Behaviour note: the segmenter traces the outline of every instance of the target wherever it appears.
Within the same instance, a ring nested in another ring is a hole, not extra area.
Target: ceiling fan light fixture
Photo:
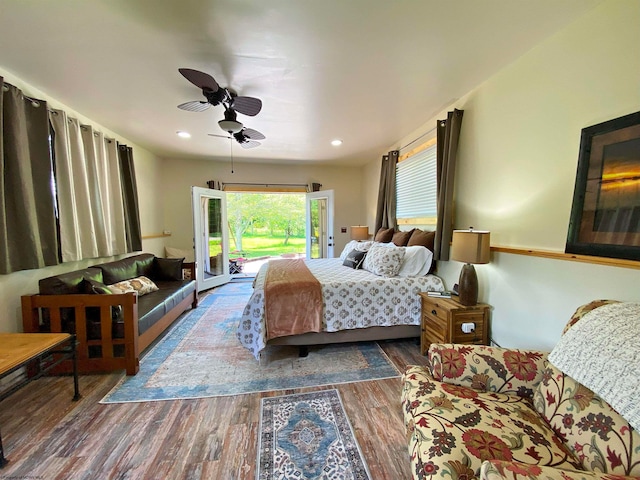
[[[236,120],[224,119],[217,122],[222,130],[231,134],[237,133],[241,131],[243,127],[242,123]]]

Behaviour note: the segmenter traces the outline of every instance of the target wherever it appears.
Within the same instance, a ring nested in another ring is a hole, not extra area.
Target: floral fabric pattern
[[[555,434],[533,409],[529,399],[519,395],[479,391],[468,386],[436,382],[423,367],[409,366],[405,372],[403,379],[402,405],[405,423],[410,440],[409,451],[414,479],[440,478],[450,480],[469,480],[478,476],[483,461],[493,459],[521,462],[534,465],[552,465],[560,468],[579,469],[579,463],[567,447],[555,439]]]
[[[363,264],[362,268],[376,275],[387,277],[393,277],[397,275],[401,267],[405,252],[404,247],[383,246],[374,244],[368,251]]]
[[[534,406],[551,426],[559,437],[571,448],[586,470],[629,476],[640,476],[640,434],[605,401],[596,394],[556,368],[549,363],[543,374],[543,380],[536,391],[534,397]]]
[[[541,380],[547,354],[539,351],[507,349],[495,347],[472,345],[440,344],[431,344],[428,354],[433,378],[438,381],[467,386],[475,389],[489,392],[510,394],[529,398],[533,397],[534,390]]]
[[[482,463],[480,479],[484,480],[521,480],[528,479],[553,480],[637,480],[637,477],[624,476],[591,472],[564,470],[544,466],[532,465],[516,462],[508,462],[497,460],[493,460]]]

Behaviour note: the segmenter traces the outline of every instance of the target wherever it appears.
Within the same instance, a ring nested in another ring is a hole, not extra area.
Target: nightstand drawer
[[[485,317],[482,313],[476,312],[462,312],[453,318],[452,325],[452,343],[481,343],[484,341],[485,323]],[[473,323],[475,326],[473,332],[467,333],[463,332],[462,327],[463,323]]]
[[[426,354],[430,344],[435,343],[480,344],[489,344],[489,304],[479,304],[472,306],[465,306],[460,304],[457,297],[451,298],[433,297],[421,291],[422,311],[422,317],[421,348],[422,354]],[[468,333],[462,332],[462,325],[466,323],[473,324],[473,331]]]

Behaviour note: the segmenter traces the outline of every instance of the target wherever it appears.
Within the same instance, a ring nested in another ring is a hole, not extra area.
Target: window
[[[396,215],[398,225],[427,226],[436,224],[437,212],[437,179],[436,156],[436,145],[434,144],[399,162],[396,168]]]

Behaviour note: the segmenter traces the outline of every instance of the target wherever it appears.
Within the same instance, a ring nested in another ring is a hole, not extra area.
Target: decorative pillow
[[[387,228],[389,229],[380,228],[376,234],[374,238],[375,243],[376,242],[387,243],[392,241],[395,232],[394,228]]]
[[[407,246],[407,244],[412,234],[415,229],[413,229],[409,231],[398,231],[393,234],[392,239],[392,243],[393,243],[397,246]]]
[[[432,263],[433,253],[425,247],[421,246],[412,246],[410,247],[405,247],[405,254],[399,271],[397,275],[402,277],[417,276],[423,276],[428,273]]]
[[[155,257],[153,267],[154,277],[158,280],[165,280],[169,281],[178,280],[182,280],[183,276],[182,271],[182,265],[185,258],[161,258]]]
[[[365,258],[367,254],[367,252],[357,250],[353,250],[348,254],[343,263],[343,265],[354,269],[361,269]]]
[[[346,244],[344,248],[339,257],[341,260],[345,260],[348,254],[355,249],[358,243],[358,241],[356,240],[352,240]]]
[[[401,267],[405,252],[405,247],[396,247],[374,245],[369,250],[365,258],[363,265],[363,269],[380,276],[391,277],[396,276]]]
[[[548,362],[547,367],[543,372],[543,378],[533,397],[535,408],[579,459],[585,469],[610,474],[640,477],[640,434],[602,398]]]
[[[107,286],[102,283],[95,280],[89,279],[83,279],[80,285],[80,291],[85,294],[113,294],[114,292]]]
[[[136,292],[140,296],[159,290],[156,284],[148,278],[144,276],[139,277],[119,282],[115,284],[107,286],[110,288],[114,287],[120,289],[125,293],[132,292]]]
[[[418,229],[414,229],[407,243],[407,247],[408,246],[420,245],[425,247],[433,252],[434,248],[435,236],[435,231],[425,231]]]

